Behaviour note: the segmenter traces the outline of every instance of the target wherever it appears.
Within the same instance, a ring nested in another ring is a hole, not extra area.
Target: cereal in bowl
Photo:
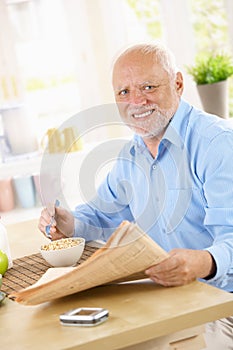
[[[83,242],[81,239],[65,238],[63,238],[58,240],[52,241],[48,244],[46,245],[42,245],[41,249],[44,250],[48,251],[51,250],[57,250],[69,248],[73,247],[77,245],[78,245]]]

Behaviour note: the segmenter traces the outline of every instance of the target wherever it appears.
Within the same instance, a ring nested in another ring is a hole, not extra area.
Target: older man
[[[75,235],[82,236],[88,240],[99,239],[107,239],[122,220],[135,221],[153,239],[169,252],[169,257],[162,262],[147,269],[146,273],[155,282],[165,286],[183,285],[198,278],[205,282],[230,292],[233,291],[233,161],[233,131],[226,122],[217,117],[196,109],[181,98],[183,90],[183,74],[177,70],[173,56],[167,48],[159,45],[136,45],[123,52],[117,59],[114,65],[112,80],[115,97],[122,120],[135,132],[135,136],[122,150],[114,166],[98,190],[98,194],[91,202],[77,207],[72,214],[61,208],[57,208],[55,215],[56,221],[51,230],[52,239]],[[233,349],[233,319],[229,318],[207,325],[206,339],[209,350]],[[39,223],[39,228],[43,233],[50,220],[49,212],[44,208]]]

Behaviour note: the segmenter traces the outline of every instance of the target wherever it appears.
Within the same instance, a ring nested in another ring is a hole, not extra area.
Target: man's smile
[[[136,113],[132,114],[132,117],[137,119],[138,118],[145,118],[151,115],[151,114],[156,110],[152,109],[145,112],[141,113]]]

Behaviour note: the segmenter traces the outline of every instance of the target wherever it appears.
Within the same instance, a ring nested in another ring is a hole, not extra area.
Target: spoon
[[[54,210],[54,214],[51,218],[50,224],[45,227],[45,232],[46,236],[50,239],[52,238],[50,234],[51,226],[54,224],[55,220],[55,212]],[[60,203],[60,202],[57,198],[54,204],[54,207],[59,207]]]

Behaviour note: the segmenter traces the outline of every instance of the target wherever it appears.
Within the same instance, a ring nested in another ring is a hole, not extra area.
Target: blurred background
[[[70,117],[79,112],[95,106],[114,102],[111,85],[111,71],[113,60],[122,49],[131,44],[144,41],[160,40],[166,43],[176,56],[178,67],[182,70],[185,80],[184,98],[196,106],[202,107],[193,79],[186,73],[186,66],[194,63],[197,53],[215,50],[225,50],[232,54],[233,48],[233,1],[229,0],[79,0],[0,0],[0,151],[0,177],[4,178],[21,175],[26,163],[18,162],[30,158],[30,170],[23,172],[34,176],[34,183],[39,171],[39,163],[36,159],[44,149],[43,142],[50,132],[55,130]],[[230,101],[229,112],[233,117],[233,86],[231,77],[229,84]],[[7,143],[3,135],[7,137]]]
[[[25,101],[31,106],[39,118],[38,133],[43,134],[47,128],[56,126],[69,116],[81,110],[103,103],[113,102],[110,77],[112,61],[118,52],[127,45],[142,41],[161,39],[171,48],[176,56],[178,65],[183,71],[186,81],[185,96],[193,103],[198,104],[199,102],[194,84],[185,71],[185,65],[192,63],[197,52],[225,48],[233,51],[233,2],[229,0],[126,0],[0,0],[0,106],[6,104]]]

